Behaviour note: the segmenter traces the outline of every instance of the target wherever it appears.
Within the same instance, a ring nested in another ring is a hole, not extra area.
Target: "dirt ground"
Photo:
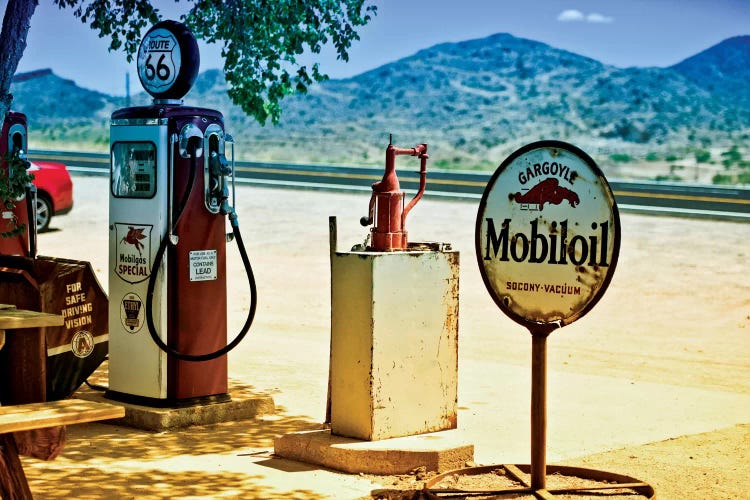
[[[658,499],[713,499],[748,498],[750,476],[750,224],[627,214],[622,214],[622,244],[618,267],[607,294],[585,318],[551,335],[548,344],[548,463],[575,465],[633,476],[654,486]],[[345,475],[271,456],[273,435],[317,427],[324,420],[330,325],[330,290],[328,216],[337,215],[339,250],[363,241],[366,232],[357,221],[366,212],[369,195],[247,187],[238,188],[238,219],[257,277],[260,300],[256,321],[247,339],[229,357],[230,378],[274,397],[278,408],[276,415],[252,422],[237,422],[157,434],[102,424],[69,427],[67,448],[59,459],[48,463],[24,459],[32,490],[38,498],[197,498],[362,498],[375,488],[421,483],[415,477],[368,477]],[[474,254],[474,231],[477,203],[425,199],[414,208],[407,222],[411,241],[448,241],[461,252],[459,347],[459,430],[475,447],[476,464],[529,463],[530,338],[527,332],[503,316],[484,289]],[[39,236],[40,254],[90,261],[107,290],[108,189],[106,177],[75,177],[75,207],[69,215],[53,219],[51,231]],[[236,248],[229,244],[230,336],[241,328],[247,312],[248,292]]]

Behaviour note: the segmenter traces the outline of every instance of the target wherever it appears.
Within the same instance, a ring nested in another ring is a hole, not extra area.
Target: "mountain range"
[[[518,147],[538,139],[560,139],[577,145],[596,158],[620,154],[635,156],[681,154],[698,149],[725,148],[747,142],[750,136],[750,35],[730,38],[672,66],[619,68],[532,40],[501,33],[486,38],[432,46],[407,57],[350,78],[331,80],[312,86],[307,94],[290,96],[282,100],[283,114],[279,125],[260,126],[230,102],[226,94],[227,84],[220,70],[202,72],[184,102],[223,111],[227,129],[236,137],[242,158],[264,160],[380,164],[391,133],[395,144],[406,148],[422,142],[429,143],[433,165],[449,168],[492,168]],[[123,99],[81,88],[45,69],[33,76],[18,75],[12,87],[14,109],[28,114],[31,142],[54,148],[54,143],[76,144],[85,149],[107,150],[109,114],[126,103]],[[141,92],[130,99],[133,105],[150,103],[150,97]]]

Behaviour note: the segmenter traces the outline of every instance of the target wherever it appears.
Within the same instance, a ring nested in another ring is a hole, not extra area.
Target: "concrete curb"
[[[234,386],[230,383],[230,401],[179,408],[156,408],[138,405],[107,399],[102,393],[89,390],[80,390],[75,396],[85,399],[119,405],[125,408],[125,417],[108,421],[107,423],[151,431],[168,431],[198,425],[214,424],[224,422],[254,419],[262,416],[275,414],[275,404],[272,397],[264,394],[256,394],[240,386]]]
[[[465,467],[467,462],[473,462],[474,446],[463,441],[458,431],[446,431],[374,441],[365,441],[332,435],[330,430],[314,430],[287,434],[274,438],[274,453],[281,457],[324,466],[332,469],[350,473],[363,473],[384,475],[395,474],[407,474],[422,466],[428,471],[442,472]]]

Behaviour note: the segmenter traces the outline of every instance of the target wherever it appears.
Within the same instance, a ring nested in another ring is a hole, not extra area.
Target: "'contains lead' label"
[[[218,279],[217,266],[217,250],[201,250],[189,252],[189,271],[190,281],[208,281]]]

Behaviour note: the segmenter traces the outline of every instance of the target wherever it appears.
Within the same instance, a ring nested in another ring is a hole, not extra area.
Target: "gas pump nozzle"
[[[368,216],[360,218],[360,224],[366,226],[375,223],[372,229],[372,249],[376,251],[382,251],[405,250],[408,245],[405,223],[406,216],[423,195],[426,187],[426,163],[429,156],[427,152],[427,144],[420,144],[412,148],[398,148],[390,142],[386,150],[385,172],[382,179],[371,186],[373,191],[369,205]],[[395,158],[400,155],[416,156],[420,158],[420,184],[418,192],[404,209],[404,194],[401,190],[395,168]]]
[[[221,214],[225,215],[231,212],[232,210],[228,203],[229,195],[229,189],[226,184],[225,177],[233,172],[226,157],[223,153],[219,153],[215,151],[211,151],[209,159],[210,183],[209,189],[217,199]]]

